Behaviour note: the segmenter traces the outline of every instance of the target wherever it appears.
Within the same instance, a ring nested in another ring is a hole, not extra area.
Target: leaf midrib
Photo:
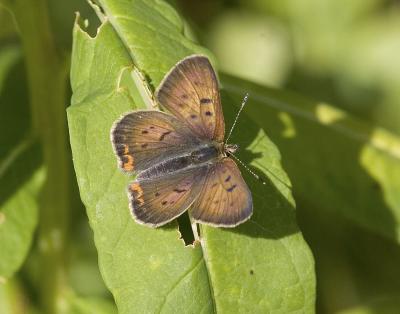
[[[202,256],[204,260],[204,263],[206,271],[209,287],[212,303],[213,309],[213,313],[217,313],[216,302],[214,291],[213,287],[210,273],[209,268],[209,266],[207,262],[208,258],[206,257],[208,256],[207,251],[206,245],[203,237],[202,239],[200,234],[200,245],[202,252]]]

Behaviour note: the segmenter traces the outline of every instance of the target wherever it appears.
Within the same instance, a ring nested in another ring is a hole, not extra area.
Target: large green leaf
[[[206,306],[211,297],[207,287],[208,283],[200,248],[184,248],[182,241],[178,240],[179,234],[174,228],[157,230],[152,230],[136,225],[131,219],[127,205],[126,186],[130,179],[116,170],[116,162],[109,139],[110,126],[122,113],[132,109],[132,100],[125,89],[117,89],[116,83],[121,70],[131,63],[129,56],[110,25],[106,23],[102,27],[96,39],[90,39],[76,26],[74,34],[74,56],[71,76],[74,94],[73,104],[68,111],[68,117],[75,168],[82,199],[87,208],[90,222],[95,234],[95,241],[99,254],[99,262],[102,274],[108,287],[114,295],[120,312],[127,313],[131,310],[137,308],[149,311],[169,305],[169,297],[174,301],[181,295],[180,306],[197,311]],[[189,296],[197,294],[200,302],[193,302]],[[201,288],[196,290],[194,283]]]
[[[40,147],[32,138],[26,135],[30,127],[28,103],[26,96],[26,87],[21,59],[21,52],[18,45],[9,45],[4,47],[0,53],[0,117],[7,117],[7,119],[2,119],[0,125],[0,262],[0,282],[6,278],[10,278],[19,268],[23,262],[29,249],[38,219],[38,203],[37,197],[44,180],[44,171],[39,169],[41,162]]]
[[[143,90],[142,81],[131,79],[130,71],[133,64],[144,74],[154,89],[172,65],[186,55],[206,52],[185,37],[182,22],[177,14],[162,1],[101,1],[103,12],[98,14],[105,21],[95,38],[91,38],[76,25],[74,32],[74,43],[71,74],[73,93],[72,105],[68,110],[69,129],[75,169],[82,199],[86,206],[99,255],[99,263],[104,280],[114,296],[120,313],[128,313],[139,308],[146,313],[155,311],[196,313],[221,312],[313,312],[315,293],[315,282],[312,256],[296,225],[294,203],[289,187],[290,183],[280,165],[280,155],[259,124],[245,117],[241,120],[247,131],[238,130],[233,138],[240,141],[244,148],[240,156],[251,163],[253,170],[269,179],[266,186],[244,173],[254,197],[254,215],[250,221],[232,230],[201,227],[201,243],[185,247],[179,236],[175,222],[166,227],[155,230],[136,224],[130,217],[125,187],[133,179],[122,174],[117,168],[109,137],[110,128],[115,120],[123,113],[143,106],[144,101],[130,88],[136,83],[136,88]],[[233,93],[223,93],[223,101],[227,124],[231,124],[235,112],[240,101]]]

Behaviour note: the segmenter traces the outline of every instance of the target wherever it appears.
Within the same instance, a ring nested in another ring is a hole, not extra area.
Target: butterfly
[[[193,221],[218,227],[234,227],[250,218],[253,208],[251,192],[246,184],[236,163],[230,156],[237,150],[238,145],[224,143],[225,127],[217,78],[212,66],[207,57],[200,55],[192,55],[178,62],[163,79],[155,93],[156,100],[170,113],[153,110],[141,110],[127,113],[115,122],[111,130],[111,141],[121,169],[125,172],[138,175],[128,186],[129,204],[133,217],[138,223],[153,227],[159,227],[173,220],[188,210]]]

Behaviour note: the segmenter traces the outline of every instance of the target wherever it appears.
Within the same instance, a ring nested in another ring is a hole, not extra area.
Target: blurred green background
[[[373,124],[379,125],[400,135],[400,2],[396,0],[240,0],[235,1],[209,0],[171,0],[170,2],[186,20],[190,35],[215,54],[221,71],[265,85],[291,90],[318,101],[333,104]],[[317,313],[400,313],[400,249],[396,243],[358,227],[345,219],[311,207],[299,198],[295,198],[298,204],[298,220],[303,233],[313,252],[316,261],[317,283]],[[5,6],[15,1],[0,1],[0,132],[11,136],[1,136],[0,161],[4,160],[14,143],[25,135],[30,126],[30,112],[24,53],[21,44],[18,27],[11,12]],[[71,288],[71,295],[109,300],[112,308],[111,298],[101,279],[97,264],[97,257],[84,208],[80,201],[69,154],[69,185],[66,190],[68,194],[70,213],[65,227],[67,239],[63,257],[66,262],[66,281]],[[38,238],[35,238],[30,252],[22,268],[12,280],[0,282],[0,313],[23,313],[38,307],[38,268],[40,264],[37,256]],[[84,0],[62,1],[50,0],[44,3],[48,6],[50,22],[57,51],[65,62],[67,71],[72,42],[71,37],[75,11],[79,11],[82,17],[90,20],[91,33],[95,34],[97,22],[92,10]],[[5,193],[7,182],[0,165],[0,194]],[[67,90],[64,106],[68,106],[71,93]],[[78,314],[82,310],[78,298],[75,303]]]

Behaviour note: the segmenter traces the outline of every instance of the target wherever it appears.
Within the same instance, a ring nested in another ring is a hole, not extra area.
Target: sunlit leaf
[[[295,222],[295,206],[290,190],[290,183],[280,165],[280,155],[259,124],[244,117],[245,132],[233,139],[240,140],[243,148],[239,157],[250,162],[256,172],[264,176],[267,182],[265,186],[242,170],[254,196],[254,215],[250,221],[232,230],[201,227],[201,244],[185,247],[179,236],[175,222],[167,227],[155,230],[136,224],[130,217],[126,192],[127,183],[133,179],[118,171],[109,138],[110,129],[114,121],[123,113],[141,106],[143,102],[129,89],[134,83],[129,75],[133,65],[137,66],[154,88],[170,68],[184,56],[194,53],[208,53],[183,35],[183,25],[178,15],[162,1],[101,1],[102,9],[107,17],[96,38],[89,38],[79,27],[75,26],[71,76],[73,92],[72,106],[67,110],[75,169],[82,199],[86,206],[99,255],[100,268],[106,284],[114,296],[120,313],[127,313],[137,308],[147,311],[180,312],[265,312],[277,310],[284,312],[297,311],[312,312],[315,298],[313,260]],[[232,102],[238,103],[233,93],[223,93],[223,101],[227,124],[231,124],[237,108]],[[136,87],[140,89],[142,85],[136,81]]]

